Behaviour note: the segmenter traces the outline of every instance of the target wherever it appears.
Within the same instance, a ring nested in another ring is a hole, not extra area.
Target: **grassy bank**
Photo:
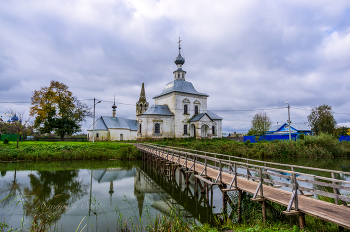
[[[16,144],[14,141],[7,144],[0,143],[0,161],[32,161],[65,160],[84,160],[101,159],[99,160],[108,159],[138,159],[139,154],[136,148],[131,144],[107,142],[97,142],[93,143],[87,142],[35,142],[28,141],[24,142],[21,142],[19,148],[16,148]]]
[[[208,224],[198,224],[192,219],[183,218],[181,211],[171,210],[170,215],[162,214],[153,217],[149,215],[145,221],[140,220],[135,224],[131,223],[133,218],[126,218],[121,214],[117,212],[118,218],[118,231],[178,231],[219,232],[223,231],[228,232],[234,231],[265,232],[297,232],[301,231],[320,232],[335,232],[339,231],[339,227],[337,225],[327,222],[321,220],[305,214],[306,227],[302,230],[298,227],[299,223],[298,215],[288,216],[280,213],[287,208],[272,202],[267,201],[267,221],[264,225],[262,218],[261,204],[250,200],[253,195],[244,194],[242,198],[242,210],[240,222],[236,222],[237,216],[237,199],[234,195],[229,197],[235,203],[229,207],[231,210],[231,220],[226,214],[221,214],[220,216],[212,215],[214,223],[210,225]],[[144,210],[146,215],[148,209]],[[344,231],[350,231],[345,229]]]
[[[155,141],[147,141],[163,145],[181,147],[190,149],[199,150],[236,156],[240,157],[259,158],[294,158],[298,157],[321,158],[329,157],[327,158],[342,157],[350,157],[350,142],[345,142],[347,141],[340,142],[332,136],[323,134],[317,137],[307,136],[303,140],[291,141],[287,140],[271,141],[273,142],[265,141],[254,143],[247,142],[241,143],[225,139],[200,139],[202,140],[192,138],[186,139],[166,139]]]

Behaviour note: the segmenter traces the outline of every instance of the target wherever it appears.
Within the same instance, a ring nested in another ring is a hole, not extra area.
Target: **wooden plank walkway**
[[[299,211],[312,216],[338,225],[345,228],[350,229],[350,208],[342,205],[338,205],[305,196],[299,194],[298,197],[299,207]],[[264,184],[263,187],[263,195],[264,199],[277,203],[281,205],[287,206],[291,198],[292,194],[291,192],[284,190],[275,188]],[[191,170],[197,173],[201,173],[205,167],[205,166],[196,162],[195,165],[195,170],[193,170],[193,161],[187,159],[187,164],[185,164],[186,160],[183,158],[178,159],[176,156],[172,158],[169,154],[167,159],[167,154],[161,151],[156,152],[152,149],[143,146],[139,149],[147,153],[155,155],[175,164],[175,162],[189,169],[192,167]],[[259,183],[239,177],[237,177],[237,188],[242,191],[254,194]],[[207,177],[215,180],[219,174],[219,170],[214,169],[210,167],[207,167]],[[222,172],[222,183],[225,184],[230,185],[234,175]]]

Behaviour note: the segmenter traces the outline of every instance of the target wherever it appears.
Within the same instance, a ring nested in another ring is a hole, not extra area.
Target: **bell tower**
[[[114,97],[114,103],[112,107],[112,117],[115,118],[116,116],[116,110],[117,106],[115,104],[115,95]]]
[[[142,86],[139,100],[136,104],[136,115],[139,115],[145,112],[146,111],[147,111],[149,104],[146,100],[144,85],[144,83],[142,83]]]
[[[185,80],[185,78],[186,70],[185,72],[182,68],[182,66],[185,62],[185,60],[181,55],[181,47],[180,43],[181,41],[179,36],[179,54],[174,61],[177,66],[177,70],[174,71],[174,80]]]

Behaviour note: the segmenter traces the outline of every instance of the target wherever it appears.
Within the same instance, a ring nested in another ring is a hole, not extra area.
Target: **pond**
[[[197,198],[194,194],[194,179],[190,180],[189,190],[183,181],[180,185],[179,180],[170,182],[162,175],[158,173],[155,167],[141,161],[81,161],[69,162],[62,162],[12,163],[0,163],[1,174],[0,181],[0,221],[6,226],[5,231],[11,228],[18,229],[22,228],[29,229],[33,222],[47,230],[62,231],[74,230],[93,231],[116,231],[124,223],[128,223],[128,228],[145,227],[154,218],[161,214],[171,216],[176,213],[186,221],[197,224],[213,222],[213,215],[222,212],[222,194],[218,187],[214,187],[213,197],[207,199],[200,194]],[[350,165],[350,159],[290,159],[288,160],[267,160],[271,161],[343,171],[349,171]],[[344,175],[341,179],[350,180],[349,176]],[[323,173],[313,173],[321,175]]]
[[[23,170],[28,168],[27,164],[11,164],[11,168],[4,164],[0,165],[1,172],[0,185],[0,199],[4,199],[0,203],[0,221],[8,226],[6,230],[12,228],[16,229],[23,228],[29,229],[34,221],[48,230],[66,231],[79,228],[79,232],[85,226],[84,231],[115,231],[127,220],[128,228],[145,226],[158,215],[163,214],[170,216],[175,213],[181,216],[185,222],[197,223],[210,222],[210,217],[215,206],[220,204],[220,194],[215,194],[219,199],[212,199],[211,206],[206,202],[197,203],[193,198],[193,185],[191,184],[189,190],[175,183],[168,183],[156,172],[153,167],[139,161],[96,161],[92,164],[91,162],[68,162],[32,163],[30,170]]]

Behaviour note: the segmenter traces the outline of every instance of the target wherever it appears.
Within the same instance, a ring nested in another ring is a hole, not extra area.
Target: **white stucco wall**
[[[113,141],[117,140],[120,141],[121,139],[121,133],[122,135],[122,140],[136,140],[137,136],[137,131],[132,131],[128,129],[110,129],[110,140]]]
[[[137,138],[155,138],[170,137],[174,137],[174,116],[149,115],[139,115],[137,118],[139,124],[138,125],[138,129]],[[160,132],[161,133],[157,134],[154,133],[155,129],[155,125],[156,123],[160,124]],[[139,126],[141,123],[141,135],[139,132]]]
[[[95,135],[94,140],[97,141],[101,141],[108,140],[109,134],[110,133],[106,130],[95,130],[94,133]],[[89,141],[93,141],[93,133],[92,129],[90,132],[88,129],[87,134],[88,132],[88,137]]]
[[[128,129],[109,129],[109,131],[104,130],[102,131],[95,130],[95,141],[106,141],[108,140],[113,141],[120,140],[120,135],[123,134],[123,140],[136,140],[137,138],[137,131],[132,131]],[[94,140],[92,138],[93,131],[89,131],[91,130],[87,131],[89,140],[90,141]]]
[[[175,137],[188,137],[188,135],[184,135],[184,125],[187,123],[189,132],[189,127],[188,120],[194,115],[195,111],[195,105],[197,105],[199,109],[199,113],[207,113],[207,97],[198,95],[184,93],[174,92],[157,98],[155,98],[155,105],[168,105],[171,112],[175,115],[174,120],[175,125],[174,126]],[[188,106],[188,114],[184,114],[184,106],[186,103]]]

